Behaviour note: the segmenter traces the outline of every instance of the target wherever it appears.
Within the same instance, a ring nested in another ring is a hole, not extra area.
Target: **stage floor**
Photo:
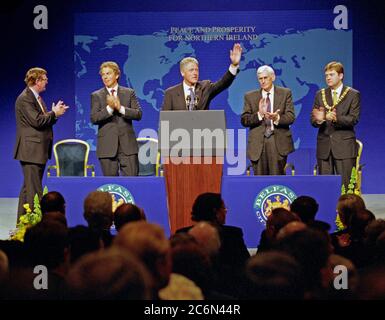
[[[0,198],[0,239],[8,239],[10,230],[14,229],[16,224],[16,215],[18,202],[18,198]],[[367,194],[363,196],[368,209],[372,211],[376,216],[377,219],[385,219],[385,194]]]

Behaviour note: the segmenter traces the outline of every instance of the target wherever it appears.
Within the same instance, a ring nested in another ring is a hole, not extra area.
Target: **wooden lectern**
[[[226,142],[226,134],[225,115],[223,110],[215,110],[211,111],[160,111],[159,142],[166,183],[167,199],[171,234],[175,233],[177,229],[191,225],[191,210],[194,201],[199,194],[206,192],[221,193],[221,182]]]

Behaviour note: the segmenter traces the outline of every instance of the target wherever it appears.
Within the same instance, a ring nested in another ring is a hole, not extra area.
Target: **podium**
[[[194,201],[199,194],[206,192],[220,193],[223,166],[226,144],[226,130],[225,115],[223,110],[201,111],[161,111],[158,137],[160,141],[159,146],[163,164],[166,183],[167,200],[171,233],[175,233],[177,229],[191,225],[191,210]]]

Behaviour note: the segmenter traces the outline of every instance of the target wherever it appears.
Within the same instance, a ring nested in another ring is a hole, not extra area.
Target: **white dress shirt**
[[[106,87],[107,91],[108,91],[109,95],[111,95],[111,91],[114,90],[115,90],[113,96],[117,98],[118,86],[117,84],[115,87],[109,88]],[[107,105],[106,107],[109,114],[112,115],[114,111],[111,107]],[[125,115],[125,107],[121,105],[119,111],[122,115]]]

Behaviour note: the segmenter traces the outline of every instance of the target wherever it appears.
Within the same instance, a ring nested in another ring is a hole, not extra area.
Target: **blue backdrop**
[[[236,34],[258,35],[258,39],[240,40],[244,49],[244,58],[239,76],[231,88],[213,101],[212,107],[225,109],[229,128],[240,128],[239,120],[244,92],[256,86],[254,71],[257,66],[264,63],[270,64],[278,70],[278,84],[293,88],[298,118],[293,127],[297,150],[290,159],[296,162],[297,173],[310,174],[314,160],[315,130],[308,125],[308,116],[315,90],[323,84],[323,66],[326,61],[333,59],[341,60],[346,66],[346,84],[351,85],[361,91],[361,118],[357,128],[357,135],[364,143],[363,163],[365,163],[363,182],[363,193],[385,193],[383,164],[385,159],[385,150],[379,138],[384,132],[382,125],[384,100],[382,80],[385,69],[383,58],[385,32],[381,4],[368,5],[353,1],[344,1],[348,11],[348,30],[335,31],[333,27],[333,8],[340,3],[336,1],[274,1],[239,1],[234,9],[234,2],[220,1],[197,1],[180,5],[180,1],[166,1],[159,7],[159,1],[134,2],[126,1],[98,1],[64,2],[44,1],[49,13],[48,30],[36,30],[33,26],[33,8],[41,3],[37,1],[18,1],[1,8],[0,22],[3,32],[1,56],[3,76],[0,81],[0,128],[2,133],[0,143],[0,175],[4,181],[0,186],[0,197],[17,197],[22,181],[21,169],[18,162],[12,157],[15,134],[14,101],[24,87],[23,81],[26,70],[34,66],[42,66],[48,70],[49,82],[45,98],[48,103],[62,99],[72,107],[55,127],[55,141],[66,138],[83,137],[91,142],[94,129],[88,125],[89,99],[90,92],[101,86],[97,68],[103,60],[117,60],[123,69],[122,84],[131,85],[136,89],[144,110],[144,118],[136,127],[138,133],[141,128],[156,126],[158,112],[165,88],[180,81],[177,63],[179,57],[191,54],[200,59],[201,79],[218,79],[229,65],[228,52],[235,41],[229,40],[219,41],[199,39],[195,41],[171,41],[156,46],[142,48],[144,36],[149,36],[155,43],[171,33],[171,27],[190,26],[254,26],[256,31]],[[165,46],[164,62],[174,58],[170,65],[164,64],[167,70],[156,70],[148,63],[154,56],[158,57],[161,46]],[[98,164],[93,153],[90,161]],[[156,71],[152,78],[147,76],[152,70]],[[172,52],[180,54],[173,57]],[[138,57],[142,59],[129,61]]]

